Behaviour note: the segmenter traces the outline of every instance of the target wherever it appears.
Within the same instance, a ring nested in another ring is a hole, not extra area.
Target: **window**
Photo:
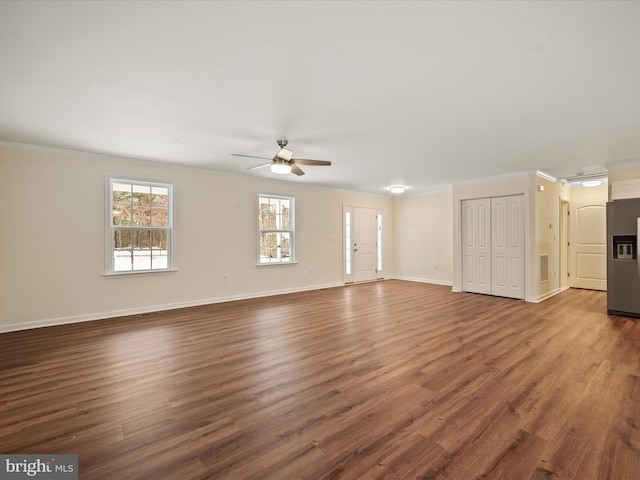
[[[258,204],[259,256],[259,264],[290,263],[294,261],[294,198],[290,197],[259,194]]]
[[[377,240],[376,244],[377,254],[377,273],[381,273],[383,269],[382,260],[382,214],[379,214],[376,216],[377,220]]]
[[[172,269],[172,207],[173,185],[168,184],[110,178],[109,183],[109,209],[108,214],[109,222],[107,247],[107,273],[117,273],[166,270]]]
[[[351,269],[351,212],[346,210],[345,215],[345,275],[351,275],[352,272]]]

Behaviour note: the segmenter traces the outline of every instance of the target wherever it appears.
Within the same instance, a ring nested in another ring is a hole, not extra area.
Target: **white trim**
[[[297,241],[296,236],[296,197],[292,195],[274,194],[257,192],[256,201],[255,219],[257,228],[256,235],[256,243],[257,265],[261,266],[266,265],[277,265],[294,264],[298,263],[296,257],[296,245]],[[260,198],[287,200],[290,202],[289,224],[289,229],[260,229]],[[265,262],[261,262],[260,246],[261,232],[276,232],[289,233],[290,237],[290,244],[289,261]]]
[[[410,193],[406,192],[400,196],[392,196],[393,200],[398,200],[403,198],[412,197],[417,197],[437,194],[451,192],[454,190],[452,184],[443,184],[432,187],[428,187],[427,189],[416,192]]]
[[[132,276],[138,276],[163,274],[172,273],[176,273],[180,270],[176,269],[158,269],[154,270],[144,270],[122,271],[118,271],[101,274],[105,278],[111,278]]]
[[[280,261],[282,262],[277,262],[265,263],[255,264],[256,267],[262,267],[277,266],[296,265],[300,263],[296,261],[288,262]]]
[[[553,183],[554,181],[555,183],[558,179],[550,175],[545,172],[538,170],[536,172],[536,176],[540,177]]]
[[[69,324],[108,319],[126,316],[154,313],[170,310],[228,302],[294,293],[346,286],[342,283],[328,283],[330,284],[317,285],[308,287],[268,291],[248,294],[214,298],[160,305],[148,306],[89,314],[85,314],[39,320],[21,323],[9,324],[0,325],[0,334],[15,331]]]
[[[176,271],[174,254],[176,250],[174,244],[174,214],[175,184],[172,182],[163,182],[141,178],[108,174],[105,174],[105,241],[104,246],[105,252],[103,276],[136,275],[142,273],[146,273],[167,272]],[[167,188],[169,200],[168,211],[168,227],[130,227],[133,229],[151,229],[164,230],[168,231],[167,237],[168,245],[167,253],[168,257],[168,263],[167,268],[163,269],[145,270],[134,270],[118,271],[114,270],[113,257],[114,253],[112,245],[114,232],[117,229],[112,224],[113,198],[112,189],[113,184],[119,182],[132,185],[136,184],[153,187]]]
[[[531,299],[526,300],[532,303],[539,303],[560,293],[565,290],[569,288],[570,287],[567,287],[563,288],[557,288],[547,293]]]

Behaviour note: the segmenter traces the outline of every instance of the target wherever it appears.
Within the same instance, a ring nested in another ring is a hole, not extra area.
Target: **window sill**
[[[266,263],[262,263],[256,264],[256,267],[262,267],[279,266],[296,265],[299,263],[295,261],[293,262],[278,262]]]
[[[168,274],[175,273],[179,271],[178,269],[165,269],[161,270],[149,270],[127,271],[104,273],[102,277],[109,278],[113,278],[131,276],[142,276],[162,274]]]

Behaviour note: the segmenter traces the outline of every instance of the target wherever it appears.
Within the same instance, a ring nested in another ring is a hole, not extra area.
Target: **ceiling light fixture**
[[[582,181],[581,184],[584,187],[593,187],[602,185],[603,181],[604,180],[589,180],[585,181]]]
[[[406,189],[406,187],[402,186],[393,186],[389,188],[389,189],[392,194],[399,194],[404,193],[404,192]]]
[[[292,151],[283,147],[277,154],[276,156],[278,159],[282,159],[288,161],[292,160],[293,153]]]
[[[292,169],[291,165],[284,160],[272,163],[270,168],[273,173],[280,174],[288,174],[290,173]]]

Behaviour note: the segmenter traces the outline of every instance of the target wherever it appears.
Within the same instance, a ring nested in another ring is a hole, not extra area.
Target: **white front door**
[[[463,275],[463,291],[487,294],[491,293],[491,277],[490,256],[491,228],[491,203],[489,198],[462,201],[462,221]]]
[[[375,209],[370,208],[354,207],[353,211],[354,215],[353,222],[353,281],[358,282],[374,280],[377,278],[377,213]]]
[[[491,219],[492,239],[491,248],[492,252],[491,273],[492,279],[491,294],[513,298],[524,299],[524,195],[518,195],[505,197],[496,197],[491,199]]]
[[[570,203],[570,287],[581,288],[599,290],[606,290],[606,202],[601,200],[581,200]]]

